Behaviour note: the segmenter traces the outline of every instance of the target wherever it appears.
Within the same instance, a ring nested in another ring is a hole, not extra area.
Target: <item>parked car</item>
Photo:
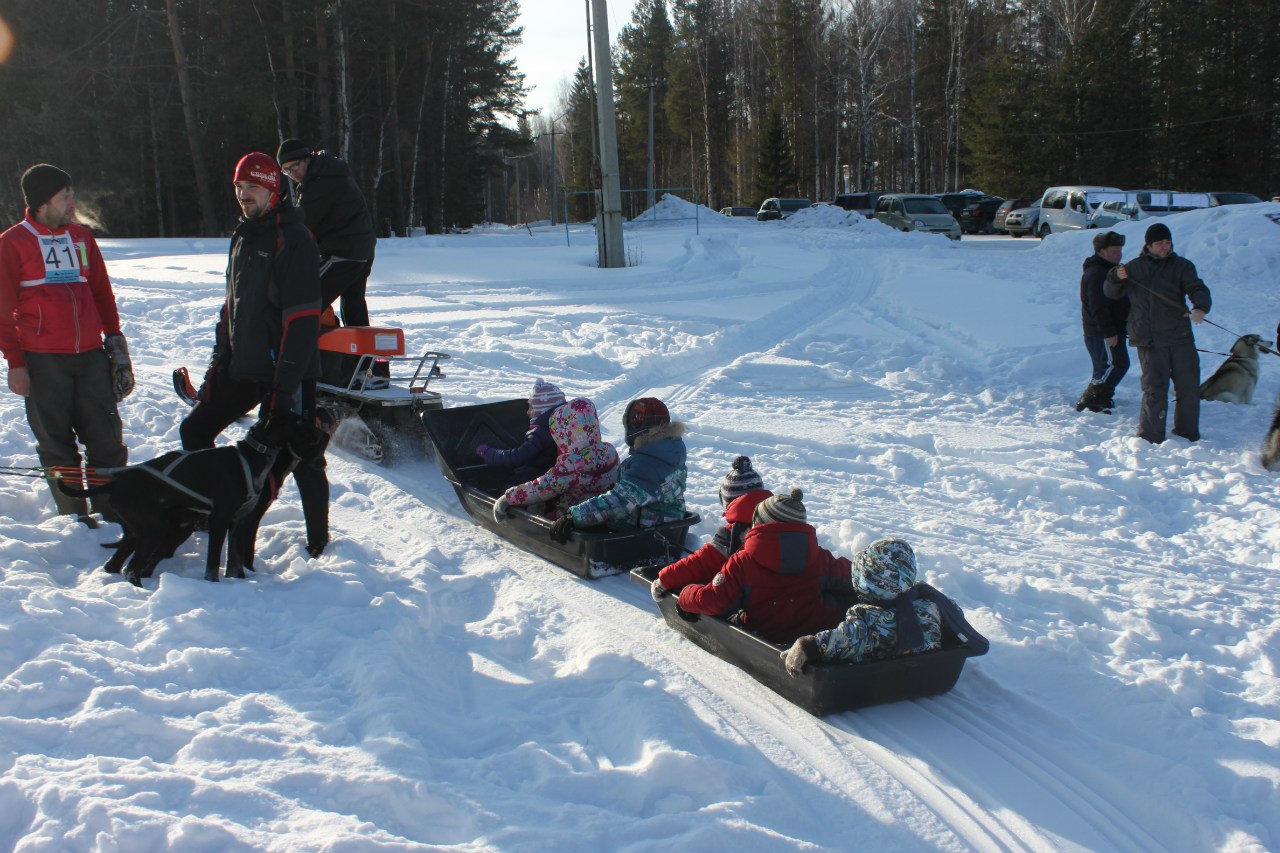
[[[1001,197],[993,196],[968,205],[960,212],[959,223],[963,233],[977,233],[990,234],[995,232],[993,223],[996,212],[1005,200]]]
[[[1103,200],[1098,194],[1103,193],[1123,193],[1119,188],[1104,186],[1059,186],[1046,189],[1041,202],[1037,233],[1042,238],[1052,233],[1059,233],[1071,230],[1082,230],[1087,227],[1089,216]]]
[[[993,217],[992,226],[995,233],[1007,233],[1005,226],[1006,218],[1012,211],[1024,208],[1038,203],[1038,200],[1032,199],[1017,199],[1007,199],[1000,204]]]
[[[831,203],[847,211],[859,213],[868,218],[874,218],[876,202],[886,193],[880,192],[858,192],[852,193],[837,194]]]
[[[992,197],[980,191],[972,189],[968,189],[957,192],[933,194],[959,222],[962,211],[970,205]]]
[[[896,229],[903,231],[918,231],[941,234],[958,241],[961,236],[959,224],[937,197],[923,194],[885,194],[877,202],[874,218]]]
[[[788,218],[799,210],[813,206],[808,198],[767,198],[756,213],[756,220],[761,221],[778,220]]]
[[[1041,200],[1035,200],[1027,207],[1010,211],[1007,215],[1005,221],[1005,230],[1012,237],[1019,238],[1025,235],[1034,235],[1037,231],[1041,206]]]
[[[1204,208],[1210,206],[1209,195],[1204,193],[1184,193],[1162,190],[1137,190],[1120,193],[1101,193],[1097,194],[1102,201],[1089,216],[1087,228],[1109,228],[1120,222],[1136,221]]]
[[[1209,192],[1207,194],[1211,201],[1210,206],[1217,206],[1235,204],[1244,204],[1261,203],[1262,199],[1255,195],[1241,192]]]
[[[744,217],[755,218],[757,213],[756,208],[741,206],[722,207],[719,211],[720,214],[729,217]]]

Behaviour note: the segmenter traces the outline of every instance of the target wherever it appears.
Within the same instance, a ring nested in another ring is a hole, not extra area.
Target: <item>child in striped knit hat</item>
[[[550,420],[552,413],[566,402],[565,394],[555,385],[540,378],[535,383],[529,399],[528,413],[530,421],[524,442],[517,448],[506,450],[494,448],[482,443],[476,447],[476,453],[487,465],[512,469],[512,476],[517,483],[537,477],[552,467],[557,457],[557,448],[550,429]]]
[[[726,523],[717,531],[712,540],[693,553],[661,569],[651,586],[651,594],[656,602],[670,592],[678,592],[687,585],[708,583],[742,545],[746,534],[751,527],[754,510],[759,503],[773,494],[763,487],[762,479],[752,466],[749,456],[741,455],[735,458],[729,471],[720,482],[719,493]]]

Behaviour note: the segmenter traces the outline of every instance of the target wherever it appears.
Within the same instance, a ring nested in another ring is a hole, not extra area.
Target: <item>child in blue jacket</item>
[[[604,525],[612,531],[648,527],[684,518],[684,492],[687,473],[683,423],[672,422],[666,404],[655,398],[640,398],[629,403],[624,414],[625,439],[630,451],[628,458],[619,466],[618,482],[608,492],[586,500],[574,506],[551,527],[551,539],[564,544],[573,529]]]

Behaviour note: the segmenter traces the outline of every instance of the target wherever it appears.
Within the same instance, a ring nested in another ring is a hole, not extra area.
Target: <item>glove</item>
[[[489,451],[490,447],[486,444],[479,444],[475,449],[476,455],[487,462],[486,455]]]
[[[732,536],[732,529],[730,525],[723,525],[714,535],[711,544],[726,558],[731,556]]]
[[[700,617],[698,614],[691,613],[685,610],[677,602],[675,610],[678,616],[685,621],[690,623],[694,623],[698,621]]]
[[[554,541],[560,544],[565,544],[568,540],[569,536],[573,529],[573,520],[571,515],[565,515],[554,522],[551,527],[550,534],[550,538]]]
[[[668,594],[668,590],[663,586],[659,580],[655,578],[651,585],[651,596],[656,603]]]
[[[822,656],[815,636],[809,635],[798,638],[788,650],[780,654],[789,675],[796,678],[801,675],[806,665],[818,662]]]
[[[495,522],[500,524],[506,521],[508,517],[510,508],[510,502],[504,494],[496,500],[493,510],[493,515]]]
[[[129,395],[134,388],[135,384],[127,343],[123,335],[113,335],[107,337],[104,342],[104,347],[110,360],[112,385],[117,402],[121,401]]]

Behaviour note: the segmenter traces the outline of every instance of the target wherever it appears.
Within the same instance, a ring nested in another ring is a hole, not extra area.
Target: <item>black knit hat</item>
[[[72,185],[71,176],[66,172],[52,165],[46,164],[38,164],[32,166],[24,172],[20,181],[26,206],[33,213],[50,200],[55,194]]]
[[[777,522],[806,522],[806,510],[802,502],[803,492],[798,488],[792,488],[788,495],[775,495],[768,498],[758,504],[753,513],[753,524],[763,524]]]
[[[1125,235],[1110,231],[1106,231],[1096,235],[1093,239],[1093,244],[1095,252],[1103,250],[1110,247],[1117,246],[1123,247],[1125,244]]]
[[[1144,238],[1144,245],[1149,245],[1162,240],[1172,240],[1171,233],[1167,225],[1161,222],[1156,222],[1146,230]]]
[[[751,491],[762,489],[763,485],[761,477],[754,469],[749,458],[744,455],[739,455],[733,462],[730,470],[720,482],[719,493],[722,505],[726,506],[738,497]]]
[[[311,157],[313,153],[311,146],[299,139],[291,138],[283,141],[278,148],[277,157],[277,162],[282,165],[288,162]]]

